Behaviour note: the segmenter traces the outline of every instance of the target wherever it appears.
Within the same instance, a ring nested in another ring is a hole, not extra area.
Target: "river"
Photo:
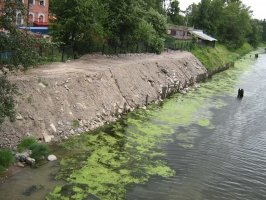
[[[84,134],[66,141],[54,152],[59,158],[61,165],[57,162],[46,164],[37,169],[28,169],[0,183],[0,199],[31,199],[35,200],[46,199],[117,199],[140,200],[144,199],[163,200],[217,200],[227,199],[242,200],[255,200],[266,199],[266,106],[265,102],[266,96],[266,54],[260,54],[258,59],[248,55],[235,63],[235,67],[215,75],[200,87],[184,95],[176,94],[164,101],[162,105],[151,105],[147,111],[139,110],[125,116],[115,124],[88,134]],[[236,97],[238,88],[244,88],[244,97],[240,99]],[[60,149],[65,148],[69,150]]]

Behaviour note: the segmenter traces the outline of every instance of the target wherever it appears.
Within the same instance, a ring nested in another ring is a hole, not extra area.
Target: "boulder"
[[[48,161],[53,161],[57,160],[57,157],[54,155],[49,155],[47,158]]]

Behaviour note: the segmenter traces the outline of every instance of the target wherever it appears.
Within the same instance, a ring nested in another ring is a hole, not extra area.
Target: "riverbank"
[[[167,94],[179,91],[184,93],[189,90],[189,86],[204,80],[207,78],[207,70],[203,65],[192,53],[177,51],[169,51],[159,55],[153,54],[133,54],[114,56],[104,56],[99,54],[87,55],[77,60],[65,63],[54,63],[42,66],[28,71],[24,74],[9,77],[10,81],[17,84],[19,91],[21,95],[17,96],[17,102],[16,109],[18,113],[16,122],[12,123],[6,120],[2,126],[0,148],[16,149],[16,147],[23,138],[29,136],[33,136],[44,142],[59,141],[66,139],[70,136],[81,134],[95,129],[107,123],[113,122],[122,114],[133,110],[137,108],[141,108],[145,109],[146,104],[160,102]]]

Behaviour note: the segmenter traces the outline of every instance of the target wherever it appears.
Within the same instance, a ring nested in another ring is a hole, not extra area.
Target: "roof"
[[[203,31],[191,31],[189,32],[200,38],[204,40],[213,41],[218,41],[218,40],[214,38],[203,33]]]
[[[168,29],[171,30],[193,30],[193,28],[189,27],[175,26],[169,26]]]
[[[193,38],[189,36],[176,36],[170,35],[174,38],[180,40],[192,40]]]

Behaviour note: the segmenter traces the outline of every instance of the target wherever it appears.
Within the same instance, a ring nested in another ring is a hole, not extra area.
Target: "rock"
[[[74,135],[75,133],[75,132],[72,128],[70,131],[70,134]]]
[[[32,157],[27,157],[25,161],[28,165],[34,165],[35,163],[35,159],[31,158]]]
[[[17,162],[17,166],[24,168],[24,164],[20,162]]]
[[[27,157],[29,157],[31,154],[31,150],[27,151],[26,151],[22,153],[19,153],[15,154],[15,159],[21,162],[25,162]]]
[[[18,113],[16,117],[17,120],[23,120],[23,117]]]
[[[49,155],[47,158],[48,161],[53,161],[57,160],[57,157],[54,155]]]
[[[56,128],[54,124],[52,124],[54,123],[50,124],[51,129],[52,127],[53,132],[56,132]]]
[[[44,142],[48,143],[52,142],[50,141],[55,137],[52,135],[48,135],[44,133],[44,135],[43,133]]]
[[[39,83],[38,85],[44,88],[46,87],[43,83]]]

